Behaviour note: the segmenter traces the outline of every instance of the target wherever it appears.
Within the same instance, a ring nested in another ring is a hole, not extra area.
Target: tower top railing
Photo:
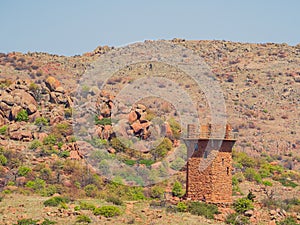
[[[225,133],[221,126],[215,125],[213,126],[210,124],[201,125],[200,127],[200,131],[197,130],[195,125],[193,124],[189,124],[187,128],[187,138],[204,139],[219,139],[232,140],[236,140],[238,136],[238,133],[232,131],[232,127],[228,124],[226,124],[225,131]]]

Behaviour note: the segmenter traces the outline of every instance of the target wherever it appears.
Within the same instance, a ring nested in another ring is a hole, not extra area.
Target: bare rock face
[[[30,104],[32,104],[36,106],[37,104],[37,103],[33,96],[32,96],[27,92],[21,89],[18,89],[11,91],[10,94],[14,98],[15,98],[19,97],[21,102],[21,106],[24,108]]]
[[[137,115],[135,111],[131,111],[128,116],[128,120],[130,124],[131,124],[137,120],[138,119]]]
[[[27,108],[28,115],[32,115],[33,114],[37,111],[37,107],[33,104],[29,104]]]
[[[0,127],[6,124],[5,118],[0,114]]]
[[[48,87],[50,91],[54,91],[60,86],[60,82],[55,78],[51,76],[50,76],[46,79],[45,83],[47,87]]]

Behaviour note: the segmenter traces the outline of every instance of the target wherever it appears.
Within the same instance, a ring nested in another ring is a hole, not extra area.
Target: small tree
[[[26,121],[26,123],[29,119],[27,111],[24,109],[23,109],[17,114],[16,119],[16,120],[20,122],[21,121]]]
[[[235,211],[239,213],[243,213],[249,210],[255,209],[254,208],[252,201],[247,198],[241,198],[236,201],[235,201],[233,206],[234,206]]]
[[[182,184],[178,181],[176,181],[173,186],[172,191],[173,196],[182,197],[184,195],[184,191],[182,187]]]

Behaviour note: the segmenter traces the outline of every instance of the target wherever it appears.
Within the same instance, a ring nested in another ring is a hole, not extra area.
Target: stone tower
[[[188,136],[185,140],[188,151],[187,174],[186,195],[188,199],[203,201],[210,203],[217,203],[228,204],[232,203],[232,148],[235,143],[235,138],[231,133],[231,128],[228,124],[226,127],[226,132],[224,137],[211,137],[211,126],[207,125],[201,126],[200,134],[196,134],[194,125],[188,125]]]

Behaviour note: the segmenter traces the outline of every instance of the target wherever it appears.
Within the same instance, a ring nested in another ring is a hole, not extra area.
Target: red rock
[[[143,129],[143,127],[139,121],[134,122],[132,125],[131,123],[131,127],[134,131],[136,133],[142,129]]]
[[[26,178],[23,176],[21,177],[17,177],[16,180],[16,184],[19,186],[23,186],[26,182]]]
[[[60,86],[60,82],[55,78],[51,76],[50,76],[46,79],[45,83],[48,88],[52,91],[54,91]]]
[[[131,124],[137,120],[137,115],[135,111],[131,111],[128,116],[128,120],[130,124]]]
[[[275,220],[271,220],[268,224],[269,225],[276,225],[276,221]]]

